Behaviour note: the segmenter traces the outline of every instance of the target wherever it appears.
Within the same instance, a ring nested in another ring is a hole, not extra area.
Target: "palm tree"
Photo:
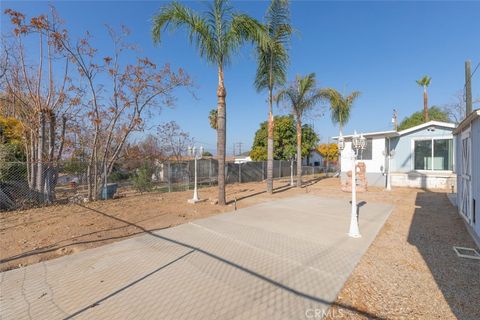
[[[217,123],[217,152],[219,169],[218,174],[218,202],[221,206],[226,204],[225,191],[225,169],[226,129],[226,89],[224,83],[224,69],[229,63],[233,54],[238,50],[243,43],[250,41],[264,48],[268,45],[268,38],[262,24],[256,20],[244,14],[235,13],[227,0],[215,0],[209,6],[207,12],[199,14],[177,2],[166,5],[162,7],[159,14],[154,17],[152,33],[155,43],[160,41],[161,31],[167,28],[173,30],[185,27],[188,32],[188,38],[198,49],[200,56],[212,64],[216,64],[218,76],[217,99],[218,118]]]
[[[297,148],[297,187],[301,187],[302,183],[301,177],[302,165],[302,156],[301,152],[302,150],[301,146],[302,142],[302,118],[305,112],[313,108],[322,97],[316,86],[315,74],[312,73],[304,77],[298,76],[292,85],[279,91],[276,98],[277,103],[287,100],[290,105],[292,114],[294,115],[296,122]]]
[[[330,104],[331,118],[333,123],[339,125],[339,129],[340,135],[343,133],[343,129],[347,122],[349,121],[353,104],[358,97],[362,94],[358,91],[351,92],[348,96],[344,96],[336,90],[332,88],[326,88],[320,90],[320,94],[323,99],[328,100]]]
[[[265,25],[270,41],[270,45],[264,49],[257,47],[258,64],[255,81],[255,86],[257,91],[268,90],[268,133],[267,156],[267,192],[272,195],[273,189],[273,141],[274,121],[272,109],[273,101],[273,90],[279,85],[285,85],[287,68],[289,60],[286,46],[290,38],[292,31],[289,21],[288,0],[272,0],[265,16],[266,21]]]
[[[421,78],[422,79],[416,80],[416,82],[419,86],[423,87],[424,109],[424,121],[427,122],[429,121],[428,108],[428,98],[427,87],[430,85],[431,79],[432,78],[426,75]]]

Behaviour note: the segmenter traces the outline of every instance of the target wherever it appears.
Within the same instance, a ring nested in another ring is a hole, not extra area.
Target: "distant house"
[[[248,151],[243,153],[242,153],[239,155],[234,156],[234,163],[239,164],[249,162],[253,161],[249,155],[250,152]]]
[[[367,139],[367,148],[358,155],[358,160],[366,163],[366,174],[368,185],[382,187],[386,186],[388,168],[390,164],[391,186],[414,187],[429,189],[449,189],[456,185],[456,176],[454,172],[454,157],[453,134],[452,134],[455,124],[435,121],[431,121],[402,131],[392,131],[372,132],[363,134]],[[351,155],[353,151],[351,147],[352,134],[345,137],[345,148],[341,154],[341,178],[346,180],[346,173],[352,169]],[[389,162],[388,153],[393,154]]]
[[[312,149],[308,155],[302,159],[302,165],[305,166],[323,166],[323,160],[324,162],[323,156],[319,153],[317,149]]]
[[[455,129],[453,133],[455,137],[456,151],[457,194],[457,205],[459,213],[465,220],[478,245],[480,246],[480,218],[478,213],[480,200],[480,109],[477,109],[468,115]]]

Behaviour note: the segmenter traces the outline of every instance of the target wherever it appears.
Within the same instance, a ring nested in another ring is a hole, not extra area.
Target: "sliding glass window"
[[[434,141],[434,146],[433,150],[434,154],[433,159],[433,170],[453,170],[453,155],[452,151],[453,147],[452,145],[453,143],[452,139],[439,139]]]
[[[431,139],[427,140],[418,140],[414,141],[414,170],[431,170],[448,171],[453,169],[453,143],[452,139]]]

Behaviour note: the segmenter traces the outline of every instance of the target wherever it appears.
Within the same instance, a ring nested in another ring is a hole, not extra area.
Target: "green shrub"
[[[112,182],[118,182],[127,180],[130,178],[130,174],[125,172],[123,172],[116,170],[118,171],[114,171],[109,175],[108,180]]]
[[[135,174],[133,178],[133,184],[135,189],[141,193],[146,192],[152,191],[154,186],[153,183],[152,179],[153,169],[145,163],[143,166],[137,169]]]

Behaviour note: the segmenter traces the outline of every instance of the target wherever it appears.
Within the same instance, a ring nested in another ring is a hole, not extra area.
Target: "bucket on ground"
[[[103,200],[112,199],[117,191],[118,185],[117,183],[110,183],[105,186],[103,186],[101,191],[100,198]]]

